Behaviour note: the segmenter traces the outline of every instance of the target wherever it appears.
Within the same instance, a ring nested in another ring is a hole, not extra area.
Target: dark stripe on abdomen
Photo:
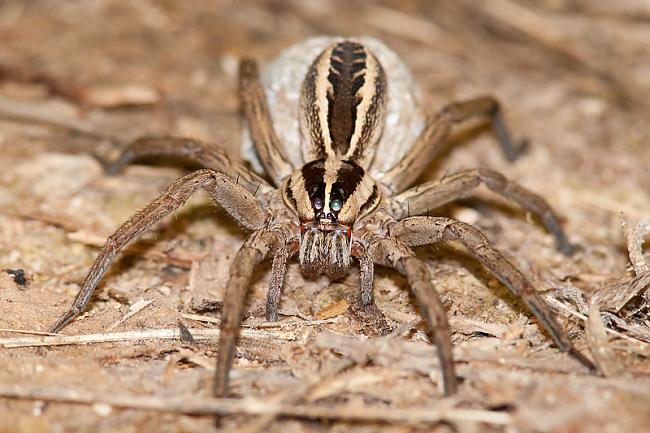
[[[335,45],[331,52],[328,78],[331,88],[327,93],[328,105],[328,123],[332,149],[338,154],[345,154],[349,148],[351,138],[354,132],[357,116],[357,108],[362,99],[357,93],[365,82],[366,54],[364,47],[359,43],[348,41],[344,41]]]

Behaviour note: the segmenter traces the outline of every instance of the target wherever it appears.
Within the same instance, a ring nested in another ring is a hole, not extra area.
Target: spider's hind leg
[[[242,110],[247,121],[253,143],[265,171],[277,187],[282,184],[282,180],[291,174],[293,168],[279,139],[274,130],[268,103],[264,89],[260,79],[257,63],[251,59],[243,59],[240,64],[239,73],[239,87]]]

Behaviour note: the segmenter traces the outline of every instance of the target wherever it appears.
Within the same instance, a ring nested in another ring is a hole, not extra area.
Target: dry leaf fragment
[[[585,328],[588,345],[596,364],[606,377],[620,377],[624,375],[625,371],[623,366],[615,354],[609,343],[609,340],[606,334],[606,330],[601,318],[600,311],[597,302],[592,300],[589,306],[589,313],[587,323]]]

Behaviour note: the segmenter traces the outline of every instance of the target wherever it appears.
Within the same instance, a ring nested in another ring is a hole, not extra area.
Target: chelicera
[[[553,210],[543,198],[495,171],[483,168],[458,171],[441,179],[410,187],[441,149],[453,126],[475,116],[489,120],[506,159],[515,159],[518,149],[513,145],[496,99],[485,97],[449,104],[436,114],[414,122],[415,104],[411,90],[403,84],[411,76],[392,51],[374,39],[319,38],[306,41],[288,51],[286,63],[275,64],[275,76],[290,75],[287,86],[292,86],[295,94],[284,109],[290,124],[274,130],[273,116],[280,117],[283,109],[275,91],[262,84],[255,61],[243,60],[240,67],[240,95],[252,146],[248,147],[263,174],[231,160],[220,148],[192,139],[167,137],[139,139],[127,147],[111,172],[140,157],[162,155],[190,158],[205,167],[172,182],[167,191],[117,229],[102,248],[70,310],[51,327],[57,333],[86,307],[91,295],[120,250],[180,206],[197,190],[204,190],[242,226],[252,232],[234,258],[224,300],[214,388],[215,396],[225,396],[246,295],[256,265],[272,257],[272,277],[268,294],[266,316],[269,321],[278,320],[278,307],[288,260],[296,253],[303,272],[339,278],[347,273],[354,259],[360,264],[359,304],[363,307],[373,306],[373,273],[375,264],[392,268],[404,275],[433,336],[441,366],[445,394],[454,394],[458,387],[446,314],[427,264],[416,256],[411,248],[455,239],[513,293],[520,297],[548,332],[560,350],[571,354],[590,369],[594,366],[575,347],[531,282],[497,250],[475,226],[450,218],[423,216],[435,209],[466,195],[481,184],[538,217],[555,238],[560,252],[571,254],[572,249]],[[292,76],[303,77],[299,83],[291,83]],[[403,135],[394,135],[402,127]]]

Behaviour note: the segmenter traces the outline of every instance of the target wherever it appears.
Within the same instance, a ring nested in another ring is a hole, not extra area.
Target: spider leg
[[[547,230],[555,236],[558,250],[567,255],[572,255],[573,247],[569,242],[560,225],[559,218],[545,199],[494,170],[480,168],[460,171],[445,177],[439,181],[427,182],[410,189],[398,195],[393,198],[393,210],[395,219],[400,220],[411,215],[421,215],[426,213],[431,209],[435,209],[465,196],[482,184],[486,185],[489,189],[505,198],[514,202],[530,213],[540,218]]]
[[[481,263],[516,296],[520,297],[549,333],[561,351],[567,352],[590,369],[595,370],[594,364],[578,351],[558,322],[548,306],[525,276],[498,251],[490,245],[486,237],[476,228],[468,224],[453,219],[440,217],[414,217],[399,222],[391,228],[391,235],[399,239],[408,246],[414,246],[437,243],[448,240],[458,240],[472,256]]]
[[[256,190],[260,189],[265,192],[271,189],[270,185],[261,177],[242,164],[233,162],[221,148],[195,139],[176,137],[153,137],[140,138],[128,144],[116,161],[106,166],[107,173],[114,174],[120,171],[124,166],[142,158],[154,156],[168,156],[184,158],[197,163],[201,166],[221,172],[242,186],[248,191],[255,194]]]
[[[255,198],[241,186],[236,184],[227,177],[213,170],[205,169],[189,174],[175,181],[168,187],[167,191],[122,225],[109,237],[100,251],[71,307],[51,328],[51,332],[58,332],[75,317],[84,310],[97,286],[119,251],[131,242],[137,239],[146,231],[163,218],[181,206],[197,190],[202,189],[209,193],[239,224],[250,229],[259,229],[265,225],[267,218],[267,212],[263,210]]]
[[[359,299],[361,307],[367,307],[374,303],[373,285],[374,275],[374,263],[367,249],[358,243],[353,246],[352,255],[358,259],[360,270],[360,286]]]
[[[259,76],[257,63],[251,59],[243,59],[240,64],[239,77],[240,97],[245,118],[246,117],[252,140],[265,171],[273,181],[276,187],[280,186],[284,178],[290,175],[293,169],[274,130],[265,93]]]
[[[245,299],[255,267],[268,256],[273,249],[282,251],[280,245],[287,241],[277,232],[264,229],[253,233],[239,250],[234,259],[230,272],[230,277],[224,297],[224,302],[221,323],[217,360],[213,392],[216,397],[226,397],[228,384],[228,377],[234,356],[235,347],[239,333]]]
[[[415,181],[438,153],[443,150],[446,139],[450,133],[452,126],[478,116],[488,117],[506,159],[513,162],[518,155],[521,147],[516,147],[512,142],[501,111],[498,101],[491,97],[481,97],[473,99],[449,104],[436,114],[428,119],[424,128],[411,150],[398,162],[384,174],[377,178],[393,192],[401,192]]]
[[[369,248],[370,255],[375,262],[381,265],[391,267],[406,276],[409,286],[415,297],[421,312],[432,332],[441,368],[445,395],[456,394],[458,385],[454,367],[452,349],[446,312],[439,296],[434,286],[426,263],[416,257],[410,249],[403,243],[393,237],[381,239],[372,243]]]
[[[266,311],[266,320],[270,322],[274,322],[278,320],[278,306],[284,282],[284,277],[287,270],[287,262],[291,255],[290,246],[289,244],[285,243],[277,249],[273,258],[271,273],[271,282],[267,296]]]

